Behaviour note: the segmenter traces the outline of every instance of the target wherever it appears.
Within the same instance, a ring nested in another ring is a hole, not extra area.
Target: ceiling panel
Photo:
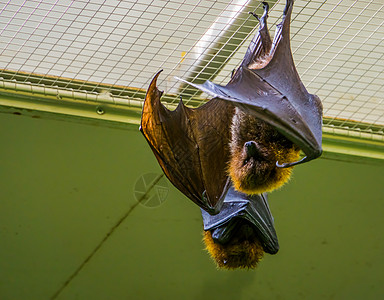
[[[168,95],[168,101],[177,103],[180,93],[188,104],[198,105],[205,101],[207,97],[194,89],[183,85],[173,77],[177,76],[197,82],[209,79],[219,83],[227,82],[233,69],[238,66],[257,27],[257,20],[248,14],[249,10],[262,13],[260,2],[243,0],[223,1],[213,1],[203,0],[192,3],[187,1],[144,1],[75,1],[63,0],[25,1],[17,0],[2,3],[0,9],[0,77],[4,84],[15,81],[35,86],[77,90],[86,93],[111,93],[126,100],[119,102],[127,105],[140,104],[149,81],[158,70],[164,69],[159,85]],[[384,3],[380,0],[303,0],[295,2],[291,33],[293,55],[302,80],[310,92],[319,95],[324,104],[325,126],[331,128],[347,128],[383,135],[384,115],[383,88],[384,52],[383,39]],[[270,1],[272,7],[269,20],[272,35],[275,27],[280,20],[285,1]]]

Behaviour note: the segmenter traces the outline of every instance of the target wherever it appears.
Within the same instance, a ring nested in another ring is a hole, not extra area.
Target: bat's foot
[[[263,6],[264,12],[262,16],[262,18],[265,18],[265,20],[268,16],[269,8],[269,4],[266,2],[262,2]]]
[[[272,46],[272,42],[267,25],[267,21],[269,9],[269,5],[267,2],[263,2],[264,12],[261,18],[252,12],[248,13],[252,15],[259,21],[260,26],[259,30],[259,34],[254,37],[253,41],[254,45],[252,51],[254,52],[252,61],[248,66],[248,68],[253,69],[259,69],[264,67],[269,61],[270,57],[268,57]]]
[[[260,19],[258,15],[253,12],[249,11],[251,12],[248,12],[249,14],[253,16],[260,22]]]
[[[291,5],[292,6],[294,2],[294,0],[287,0],[286,3],[286,5],[283,12],[283,15],[286,16]]]
[[[256,14],[253,12],[249,12],[249,14],[250,14],[256,18],[260,23],[261,27],[265,27],[267,26],[266,22],[268,17],[269,8],[269,4],[266,2],[262,2],[264,10],[264,12],[262,16],[260,17]]]

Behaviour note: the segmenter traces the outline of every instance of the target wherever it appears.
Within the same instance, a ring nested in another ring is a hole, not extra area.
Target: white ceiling
[[[173,78],[177,76],[191,80],[203,80],[210,79],[217,83],[227,83],[231,72],[240,62],[257,26],[257,20],[249,15],[248,11],[262,12],[260,2],[243,0],[221,1],[163,1],[159,0],[117,1],[111,0],[97,1],[41,0],[17,0],[0,3],[0,76],[5,80],[13,79],[2,75],[2,70],[11,70],[23,75],[17,79],[28,83],[31,73],[66,78],[99,84],[142,89],[146,89],[150,80],[158,70],[164,69],[159,86],[174,97],[174,101],[178,101],[178,94],[191,95],[205,99],[198,91],[183,86]],[[384,54],[383,37],[384,5],[382,0],[297,0],[294,7],[291,33],[293,54],[299,72],[309,91],[320,96],[324,105],[325,125],[331,124],[334,118],[342,119],[337,126],[342,127],[345,119],[368,123],[382,134],[384,119],[383,86]],[[278,1],[270,12],[269,23],[272,35],[281,15],[286,1]]]

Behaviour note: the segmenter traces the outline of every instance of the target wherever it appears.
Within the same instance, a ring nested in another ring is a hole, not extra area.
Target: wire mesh
[[[9,83],[25,83],[32,91],[34,87],[76,91],[87,94],[109,93],[116,103],[128,105],[141,104],[150,80],[158,70],[164,69],[159,85],[166,93],[168,103],[178,102],[180,93],[187,104],[198,105],[206,101],[206,95],[175,80],[174,75],[197,83],[208,79],[224,85],[229,79],[232,71],[238,66],[259,23],[248,12],[262,13],[261,2],[248,0],[217,1],[201,0],[193,2],[176,0],[170,1],[159,0],[117,1],[113,0],[95,1],[45,0],[10,1],[0,3],[0,77],[3,89]],[[307,89],[321,98],[324,106],[325,126],[329,128],[344,128],[384,135],[383,71],[384,5],[381,0],[295,0],[291,29],[291,46],[298,71]],[[285,1],[269,1],[271,6],[269,26],[273,35],[275,25],[280,22]]]

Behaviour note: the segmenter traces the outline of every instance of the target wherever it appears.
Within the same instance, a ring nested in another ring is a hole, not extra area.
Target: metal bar
[[[140,123],[141,113],[141,108],[119,104],[118,106],[117,101],[112,102],[108,101],[103,102],[99,101],[96,97],[92,99],[85,97],[75,99],[72,97],[58,99],[53,95],[46,93],[44,97],[29,93],[20,91],[19,93],[8,93],[0,92],[0,113],[29,116],[35,118],[62,120],[108,127],[137,130]],[[327,128],[324,128],[323,146],[324,152],[323,158],[362,163],[377,164],[384,164],[384,136],[364,133],[353,134],[348,130],[337,129],[338,132],[327,133]]]

